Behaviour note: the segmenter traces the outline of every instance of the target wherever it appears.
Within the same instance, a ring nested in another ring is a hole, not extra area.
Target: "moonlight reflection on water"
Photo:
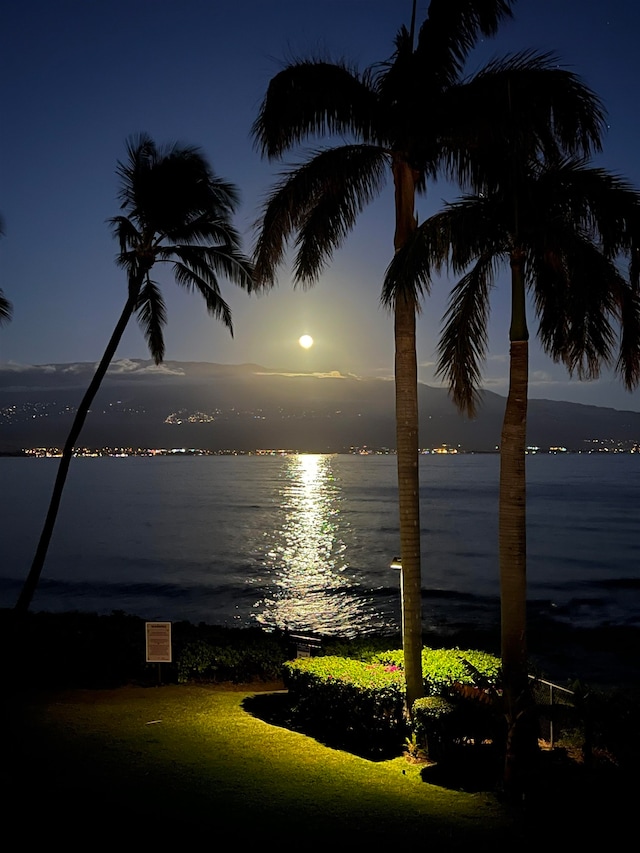
[[[341,518],[340,505],[343,498],[340,484],[334,475],[331,455],[299,455],[288,457],[284,481],[279,492],[279,499],[284,512],[283,525],[268,535],[269,543],[266,550],[266,569],[269,576],[271,595],[256,604],[256,620],[266,627],[288,628],[295,629],[301,625],[314,625],[316,631],[351,636],[356,634],[365,602],[352,594],[344,535],[347,523]]]
[[[38,610],[109,613],[121,611],[153,620],[186,620],[217,625],[277,627],[336,636],[399,633],[400,593],[397,572],[388,566],[399,550],[396,458],[391,455],[272,455],[201,457],[77,458],[74,463],[34,607]],[[528,597],[535,614],[576,629],[640,626],[639,530],[636,511],[640,501],[640,454],[596,454],[528,455],[527,466]],[[460,629],[499,626],[498,524],[499,457],[495,454],[421,455],[420,459],[423,611],[424,628],[448,635]],[[4,488],[0,496],[0,607],[13,608],[34,552],[56,473],[56,459],[0,458]]]

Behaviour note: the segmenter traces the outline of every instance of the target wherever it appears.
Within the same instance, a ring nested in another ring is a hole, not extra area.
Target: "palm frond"
[[[450,243],[442,238],[442,233],[434,216],[420,225],[400,249],[395,254],[385,272],[380,301],[385,308],[393,309],[399,297],[408,298],[419,307],[422,295],[430,293],[432,272],[439,272],[449,257]]]
[[[488,343],[487,330],[489,315],[489,294],[495,275],[495,260],[491,253],[480,257],[470,272],[461,278],[452,290],[447,310],[443,318],[443,327],[438,345],[439,356],[436,368],[436,375],[444,378],[448,383],[450,395],[457,407],[471,417],[475,415],[479,399],[479,388],[481,380],[481,365],[486,357]]]
[[[432,273],[440,273],[445,269],[457,275],[461,274],[483,254],[492,256],[497,266],[507,259],[511,246],[511,237],[503,222],[504,212],[501,200],[477,196],[465,196],[453,203],[446,204],[443,210],[421,223],[410,239],[395,256],[386,271],[381,300],[385,306],[391,307],[398,293],[411,292],[417,301],[421,293],[429,293]]]
[[[582,78],[560,64],[558,58],[552,53],[541,54],[531,51],[525,51],[488,64],[480,75],[484,79],[488,76],[507,79],[509,91],[507,124],[515,127],[517,132],[516,139],[521,138],[523,130],[528,123],[539,136],[542,144],[545,140],[545,124],[562,152],[572,155],[588,156],[602,148],[602,138],[606,129],[606,110],[599,96],[589,88]],[[553,152],[553,146],[548,144],[539,148],[549,153]]]
[[[577,75],[561,67],[553,54],[524,51],[488,63],[481,71],[446,90],[437,106],[442,145],[438,162],[448,176],[477,190],[491,190],[502,185],[509,174],[505,169],[506,162],[520,163],[542,155],[548,158],[559,154],[585,156],[600,149],[606,125],[606,114],[601,101]]]
[[[535,195],[544,203],[549,211],[560,217],[574,222],[600,244],[606,256],[613,257],[622,252],[630,252],[640,239],[640,193],[623,177],[602,168],[590,167],[584,160],[568,158],[547,165],[536,180]]]
[[[0,289],[0,325],[10,321],[12,317],[13,307],[11,303],[4,295],[3,291]],[[2,217],[0,217],[0,236],[4,235],[4,221]]]
[[[453,398],[465,411],[473,411],[471,393],[479,381],[479,365],[486,348],[484,330],[487,318],[482,309],[482,300],[488,300],[488,286],[499,263],[505,262],[516,243],[525,251],[525,281],[533,296],[542,347],[554,360],[563,362],[570,374],[586,380],[599,376],[602,366],[614,364],[616,344],[615,324],[620,323],[621,333],[617,369],[628,388],[640,380],[640,355],[634,351],[640,336],[638,305],[640,286],[637,279],[625,280],[618,267],[619,253],[631,253],[638,244],[638,194],[628,181],[604,170],[591,168],[580,158],[556,157],[547,162],[530,158],[515,179],[511,176],[488,196],[465,196],[423,224],[418,231],[430,235],[423,248],[436,268],[446,267],[457,272],[475,264],[453,290],[439,347],[438,373],[448,379]]]
[[[228,218],[235,212],[239,198],[237,188],[215,175],[200,149],[194,146],[174,143],[159,149],[145,133],[128,141],[128,159],[124,162],[119,162],[116,170],[121,182],[119,194],[121,207],[140,232],[164,233],[171,238],[175,230],[196,219],[203,213],[211,214],[217,211],[218,215]]]
[[[218,284],[217,276],[223,276],[249,292],[253,290],[253,264],[241,253],[236,251],[233,246],[224,245],[198,246],[171,247],[171,251],[163,250],[163,259],[170,261],[176,261],[193,270],[201,278],[206,281],[210,280],[217,288]]]
[[[266,201],[254,250],[255,275],[258,286],[267,286],[273,283],[278,266],[282,263],[286,249],[295,232],[299,232],[296,243],[298,251],[295,263],[295,279],[303,283],[309,283],[315,279],[334,249],[338,247],[354,223],[357,215],[378,193],[384,182],[387,163],[385,152],[375,146],[347,146],[315,152],[307,162],[293,167],[285,173]]]
[[[615,294],[618,308],[617,312],[621,329],[619,349],[619,354],[615,368],[616,372],[621,378],[625,388],[630,391],[635,390],[640,383],[640,294],[637,283],[627,281],[621,278],[619,282],[619,286]]]
[[[112,227],[113,236],[117,239],[120,249],[121,255],[126,255],[128,251],[136,248],[141,244],[143,237],[141,233],[134,223],[128,218],[124,216],[118,216],[107,220]]]
[[[200,276],[196,270],[182,263],[175,263],[174,268],[174,276],[177,283],[188,290],[198,292],[204,300],[209,314],[222,321],[233,335],[232,317],[230,308],[222,296],[216,279],[213,275]]]
[[[639,195],[626,179],[601,169],[589,167],[583,161],[569,159],[549,164],[539,172],[531,198],[534,214],[529,221],[529,283],[535,294],[536,313],[539,319],[539,335],[544,348],[554,360],[563,362],[571,373],[583,379],[593,379],[600,375],[601,366],[613,364],[616,339],[614,323],[620,323],[621,335],[617,370],[628,388],[637,383],[638,355],[633,352],[633,341],[638,342],[635,287],[632,274],[628,283],[621,273],[618,264],[620,253],[632,255],[638,240]]]
[[[449,267],[453,273],[460,274],[481,255],[491,254],[495,258],[506,259],[512,248],[513,237],[511,227],[512,210],[502,196],[467,195],[452,204],[447,204],[441,214],[436,216],[436,222],[440,223],[441,239],[443,246],[448,243],[450,247]]]
[[[162,249],[164,239],[170,239],[170,244],[195,245],[205,246],[214,245],[233,247],[234,251],[239,251],[241,243],[240,235],[236,229],[225,216],[221,216],[210,210],[193,216],[174,228],[170,235],[164,234],[158,234],[155,239],[155,244],[158,250]]]
[[[629,278],[633,286],[637,288],[640,286],[640,246],[638,241],[634,241],[634,244],[630,252],[629,263]]]
[[[140,133],[129,138],[126,143],[127,160],[117,162],[116,173],[119,179],[119,186],[118,197],[121,203],[121,209],[126,210],[133,214],[137,208],[138,185],[143,176],[157,159],[158,151],[155,143],[147,133]]]
[[[539,336],[544,350],[556,361],[562,361],[571,375],[575,374],[582,379],[594,379],[600,375],[601,366],[612,364],[616,337],[611,323],[616,315],[615,292],[620,285],[620,274],[614,263],[589,239],[580,234],[566,231],[561,246],[547,247],[544,255],[533,258],[532,263],[535,267],[535,307],[539,322]]]
[[[432,239],[432,245],[436,251],[436,268],[439,270],[445,266],[456,275],[460,275],[483,254],[491,254],[496,257],[508,255],[512,247],[512,206],[502,196],[466,195],[451,203],[447,203],[442,210],[424,223],[420,230],[430,230],[437,233],[437,239]]]
[[[5,297],[3,292],[4,291],[0,290],[0,325],[10,321],[12,319],[13,309],[12,303]]]
[[[430,0],[426,19],[420,28],[417,42],[415,70],[422,79],[436,82],[439,90],[443,90],[457,81],[469,54],[481,36],[494,36],[501,22],[512,17],[511,8],[516,0]]]
[[[303,219],[300,223],[298,237],[296,241],[297,251],[294,263],[294,283],[310,284],[314,282],[335,249],[339,248],[355,224],[359,213],[378,195],[385,182],[388,164],[385,153],[377,147],[363,146],[344,147],[327,150],[313,159],[314,167],[307,175],[310,197],[310,204]]]
[[[147,277],[140,291],[139,299],[136,308],[138,321],[148,345],[151,354],[156,364],[162,363],[165,352],[163,329],[166,323],[166,309],[162,294],[157,284]]]
[[[219,277],[224,277],[248,290],[253,288],[253,265],[240,249],[240,237],[231,220],[240,197],[235,186],[216,175],[199,148],[176,143],[158,147],[148,135],[142,134],[127,142],[127,158],[116,167],[120,182],[119,197],[123,214],[108,220],[121,249],[116,262],[127,271],[130,298],[135,298],[138,318],[154,358],[158,363],[164,356],[163,326],[166,321],[164,301],[157,284],[151,281],[149,274],[155,263],[172,262],[176,283],[203,296],[208,312],[231,328],[231,313],[220,292]]]
[[[281,157],[287,150],[309,138],[335,134],[354,134],[363,141],[370,141],[376,137],[377,111],[377,99],[368,73],[361,74],[355,69],[342,62],[334,63],[311,59],[295,61],[272,78],[252,129],[254,142],[261,155],[273,159]]]

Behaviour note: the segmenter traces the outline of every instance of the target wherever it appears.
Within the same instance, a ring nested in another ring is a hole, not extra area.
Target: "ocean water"
[[[125,611],[147,619],[302,630],[346,636],[399,631],[399,573],[389,565],[399,550],[395,456],[304,455],[292,456],[74,458],[54,535],[32,610],[99,612]],[[528,504],[528,593],[532,611],[557,624],[592,629],[611,627],[640,628],[640,454],[527,456]],[[499,457],[494,454],[420,457],[424,627],[444,634],[468,628],[490,628],[499,624],[497,525]],[[3,489],[0,498],[0,607],[13,607],[33,557],[58,464],[56,459],[0,458]]]

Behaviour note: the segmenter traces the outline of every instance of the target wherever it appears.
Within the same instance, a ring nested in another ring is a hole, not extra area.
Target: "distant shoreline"
[[[74,450],[74,457],[86,457],[90,458],[105,457],[121,458],[132,457],[150,457],[244,456],[275,457],[301,455],[337,455],[374,456],[396,455],[395,449],[383,448],[353,448],[328,451],[304,451],[293,449],[261,449],[245,450],[237,449],[215,450],[203,448],[78,448]],[[603,448],[587,450],[554,447],[546,448],[531,448],[526,451],[526,455],[573,455],[631,454],[640,453],[640,447],[636,445],[629,448]],[[0,457],[35,458],[61,458],[62,450],[56,447],[44,448],[24,448],[18,451],[0,451]],[[499,455],[499,450],[473,450],[433,448],[419,450],[419,455]]]

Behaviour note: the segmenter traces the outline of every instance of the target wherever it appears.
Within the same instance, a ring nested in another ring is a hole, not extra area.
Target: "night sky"
[[[127,138],[144,130],[159,143],[178,141],[200,146],[219,175],[237,185],[242,199],[236,222],[250,253],[261,203],[280,167],[261,160],[251,141],[250,129],[269,81],[286,60],[298,57],[347,58],[361,69],[391,56],[395,32],[410,21],[411,0],[208,0],[5,0],[0,17],[0,209],[6,232],[0,244],[0,285],[14,306],[14,321],[0,330],[0,363],[26,369],[28,365],[99,360],[124,303],[127,283],[114,262],[117,248],[105,220],[118,213],[116,161],[124,157]],[[347,373],[390,378],[393,368],[393,322],[379,303],[382,277],[394,249],[391,183],[364,215],[317,285],[309,291],[292,289],[287,268],[282,269],[278,287],[266,295],[250,296],[226,282],[223,291],[233,310],[235,337],[207,314],[200,299],[177,288],[168,276],[157,274],[167,297],[166,359],[256,364],[285,371]],[[520,0],[498,38],[483,41],[466,66],[470,74],[491,58],[526,48],[552,52],[599,94],[608,110],[609,131],[598,163],[640,185],[640,114],[638,110],[640,5],[630,0]],[[640,411],[640,391],[630,394],[609,374],[593,383],[570,382],[563,367],[554,365],[533,342],[533,315],[530,396],[561,399]],[[506,394],[509,302],[506,273],[493,295],[489,358],[485,370],[485,387]],[[435,347],[450,281],[435,281],[432,296],[425,300],[418,328],[419,380],[434,385]],[[145,341],[133,321],[116,356],[119,360],[148,358]],[[456,190],[439,183],[417,204],[421,221],[455,196]],[[297,344],[303,332],[313,336],[315,345],[306,351]],[[418,2],[420,22],[429,4]]]

